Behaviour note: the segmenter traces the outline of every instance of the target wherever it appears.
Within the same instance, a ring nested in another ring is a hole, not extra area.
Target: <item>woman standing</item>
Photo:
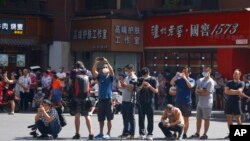
[[[11,73],[11,78],[9,79],[8,80],[7,71],[3,76],[5,84],[3,91],[3,93],[5,93],[7,97],[8,101],[10,101],[11,107],[11,112],[8,114],[13,115],[14,115],[15,111],[15,94],[14,90],[15,91],[14,89],[16,84],[16,79],[17,75],[15,73]]]

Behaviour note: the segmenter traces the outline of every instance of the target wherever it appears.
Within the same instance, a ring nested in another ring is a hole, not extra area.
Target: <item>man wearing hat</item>
[[[55,140],[58,136],[58,134],[61,130],[61,127],[59,119],[58,114],[55,108],[52,107],[51,102],[50,100],[46,99],[44,99],[43,102],[38,109],[38,111],[36,115],[35,116],[35,125],[37,129],[38,129],[41,134],[38,138],[48,138],[48,134],[52,135]]]

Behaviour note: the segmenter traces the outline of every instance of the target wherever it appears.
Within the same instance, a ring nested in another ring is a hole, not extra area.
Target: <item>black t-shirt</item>
[[[137,95],[137,101],[140,103],[152,103],[153,101],[154,93],[148,88],[145,88],[141,89],[139,93]],[[153,87],[156,88],[157,86],[157,81],[155,77],[150,77],[146,79],[141,77],[141,78],[138,79],[139,83],[143,83],[141,82],[146,81]]]
[[[239,90],[237,89],[242,88],[243,90],[244,86],[244,82],[240,81],[241,82],[236,82],[232,80],[231,80],[226,83],[226,87],[228,87],[230,89],[235,90]],[[240,101],[240,97],[237,95],[228,95],[228,97],[227,101],[230,102],[239,102]]]

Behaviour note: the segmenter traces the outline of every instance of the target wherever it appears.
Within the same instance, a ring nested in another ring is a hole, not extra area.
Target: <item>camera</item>
[[[133,86],[138,86],[138,82],[134,79],[131,79],[129,82],[129,83],[135,85]]]
[[[104,57],[98,57],[97,60],[100,61],[104,61]]]

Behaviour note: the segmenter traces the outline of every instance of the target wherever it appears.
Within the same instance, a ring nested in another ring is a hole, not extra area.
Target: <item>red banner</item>
[[[145,42],[144,46],[147,48],[154,47],[164,47],[168,46],[175,47],[182,47],[189,46],[193,47],[198,46],[207,46],[211,47],[216,46],[249,46],[250,38],[250,11],[239,11],[237,12],[228,12],[206,13],[197,13],[182,15],[176,15],[156,17],[152,17],[146,20],[145,27]]]

